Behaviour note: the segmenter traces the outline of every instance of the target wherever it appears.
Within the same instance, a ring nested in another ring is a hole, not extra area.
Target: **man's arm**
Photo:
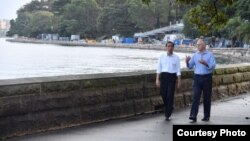
[[[194,59],[195,57],[195,55],[191,56],[193,57],[188,56],[186,59],[186,64],[187,68],[192,69],[194,67],[195,63]]]
[[[156,78],[156,85],[158,89],[160,86],[160,75],[161,74],[157,73]]]
[[[200,60],[199,62],[207,67],[208,70],[212,70],[215,69],[216,63],[215,59],[213,54],[211,53],[209,57],[209,59],[207,63],[205,60]]]
[[[213,56],[212,52],[208,63],[208,69],[213,70],[215,69],[216,65],[216,61],[214,55]]]
[[[161,66],[161,60],[160,57],[157,64],[156,77],[156,85],[159,89],[160,85],[160,80]]]
[[[176,82],[177,84],[176,85],[178,89],[180,88],[181,84],[181,76],[177,76],[177,81]]]
[[[181,83],[181,74],[180,61],[179,57],[178,56],[177,63],[177,87],[179,90]]]

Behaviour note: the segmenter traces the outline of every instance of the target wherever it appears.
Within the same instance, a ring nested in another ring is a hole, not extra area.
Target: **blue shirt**
[[[196,74],[203,75],[212,73],[215,68],[216,64],[216,63],[213,53],[206,50],[205,52],[199,52],[199,51],[194,54],[190,60],[187,65],[188,68],[190,69],[194,68],[194,73]],[[206,66],[204,65],[199,62],[202,59],[207,62],[208,66]]]

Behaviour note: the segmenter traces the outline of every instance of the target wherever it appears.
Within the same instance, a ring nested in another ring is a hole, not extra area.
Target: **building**
[[[10,21],[8,20],[1,20],[0,18],[0,37],[1,37],[5,36],[8,31],[9,31],[10,27]]]
[[[8,20],[1,20],[0,18],[0,29],[5,30],[9,30],[10,26],[10,21]]]

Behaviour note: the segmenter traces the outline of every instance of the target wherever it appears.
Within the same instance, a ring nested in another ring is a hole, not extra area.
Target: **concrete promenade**
[[[188,119],[190,107],[179,110],[174,112],[172,117],[170,121],[165,121],[162,113],[158,113],[154,114],[144,115],[131,118],[116,120],[87,125],[62,130],[54,131],[21,137],[11,138],[6,141],[172,141],[172,128],[174,124],[194,124],[203,125],[226,124],[250,124],[250,93],[233,97],[221,99],[212,103],[211,118],[210,122],[205,122],[201,121],[203,114],[203,107],[201,104],[199,111],[198,118],[196,123],[191,123]]]

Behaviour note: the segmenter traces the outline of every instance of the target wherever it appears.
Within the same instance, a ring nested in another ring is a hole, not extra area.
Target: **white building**
[[[0,18],[0,29],[5,30],[9,30],[10,28],[10,21],[8,20],[1,20]]]

